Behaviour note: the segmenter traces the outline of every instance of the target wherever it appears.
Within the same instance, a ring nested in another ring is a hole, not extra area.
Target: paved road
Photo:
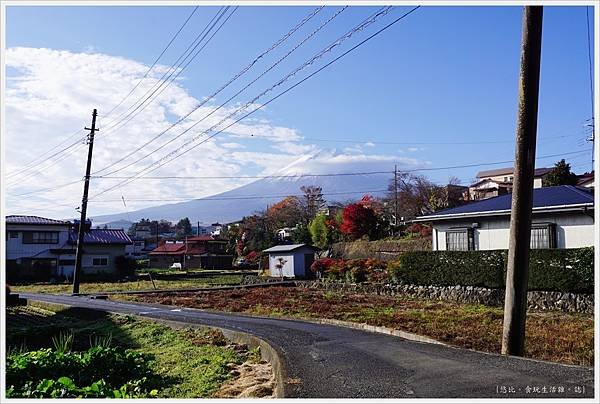
[[[250,333],[268,342],[279,352],[287,381],[284,388],[286,397],[357,397],[378,398],[432,397],[443,398],[480,397],[494,398],[513,397],[593,397],[593,369],[481,353],[439,345],[413,342],[396,337],[334,326],[305,322],[219,313],[167,306],[108,301],[78,297],[21,293],[25,298],[154,318],[215,326]],[[565,393],[559,393],[561,387]]]

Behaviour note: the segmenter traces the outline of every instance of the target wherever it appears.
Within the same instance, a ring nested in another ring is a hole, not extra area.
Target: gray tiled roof
[[[263,250],[263,252],[290,252],[298,249],[302,247],[307,247],[313,249],[315,249],[314,248],[305,244],[291,244],[287,245],[279,245]]]
[[[6,224],[27,224],[50,225],[67,225],[70,223],[67,221],[45,218],[37,216],[17,215],[6,216]]]

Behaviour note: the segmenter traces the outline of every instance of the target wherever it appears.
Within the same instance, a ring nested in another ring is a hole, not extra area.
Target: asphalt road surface
[[[100,300],[81,297],[20,293],[23,298],[160,319],[219,327],[248,333],[263,339],[279,352],[286,382],[284,386],[285,397],[337,398],[406,398],[410,397],[451,398],[476,397],[482,398],[593,397],[593,369],[477,352],[440,345],[409,341],[402,338],[330,325],[324,325],[301,321],[264,318],[164,306]]]

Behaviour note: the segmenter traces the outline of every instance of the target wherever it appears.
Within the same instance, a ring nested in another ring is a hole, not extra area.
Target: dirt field
[[[118,298],[147,302],[214,310],[262,315],[301,318],[329,318],[389,327],[431,337],[455,346],[495,353],[500,353],[503,315],[503,308],[429,300],[405,299],[388,296],[364,295],[284,287],[193,293],[140,295],[136,296],[122,296]],[[530,312],[527,319],[526,350],[527,357],[572,364],[591,366],[593,362],[593,337],[594,327],[593,316],[552,312]]]

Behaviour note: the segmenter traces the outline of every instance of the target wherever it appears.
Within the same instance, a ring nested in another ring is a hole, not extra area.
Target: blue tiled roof
[[[560,186],[536,188],[533,194],[533,209],[539,209],[573,205],[589,204],[593,205],[594,201],[593,190],[567,185]],[[431,214],[417,218],[420,221],[429,218],[433,219],[443,215],[444,216],[509,211],[511,208],[512,195],[508,194],[466,204],[458,207],[435,212]]]
[[[84,243],[89,244],[131,244],[132,242],[131,238],[127,235],[125,231],[121,229],[91,229],[85,233],[84,239]],[[75,231],[72,231],[70,239],[76,243],[78,235]]]

